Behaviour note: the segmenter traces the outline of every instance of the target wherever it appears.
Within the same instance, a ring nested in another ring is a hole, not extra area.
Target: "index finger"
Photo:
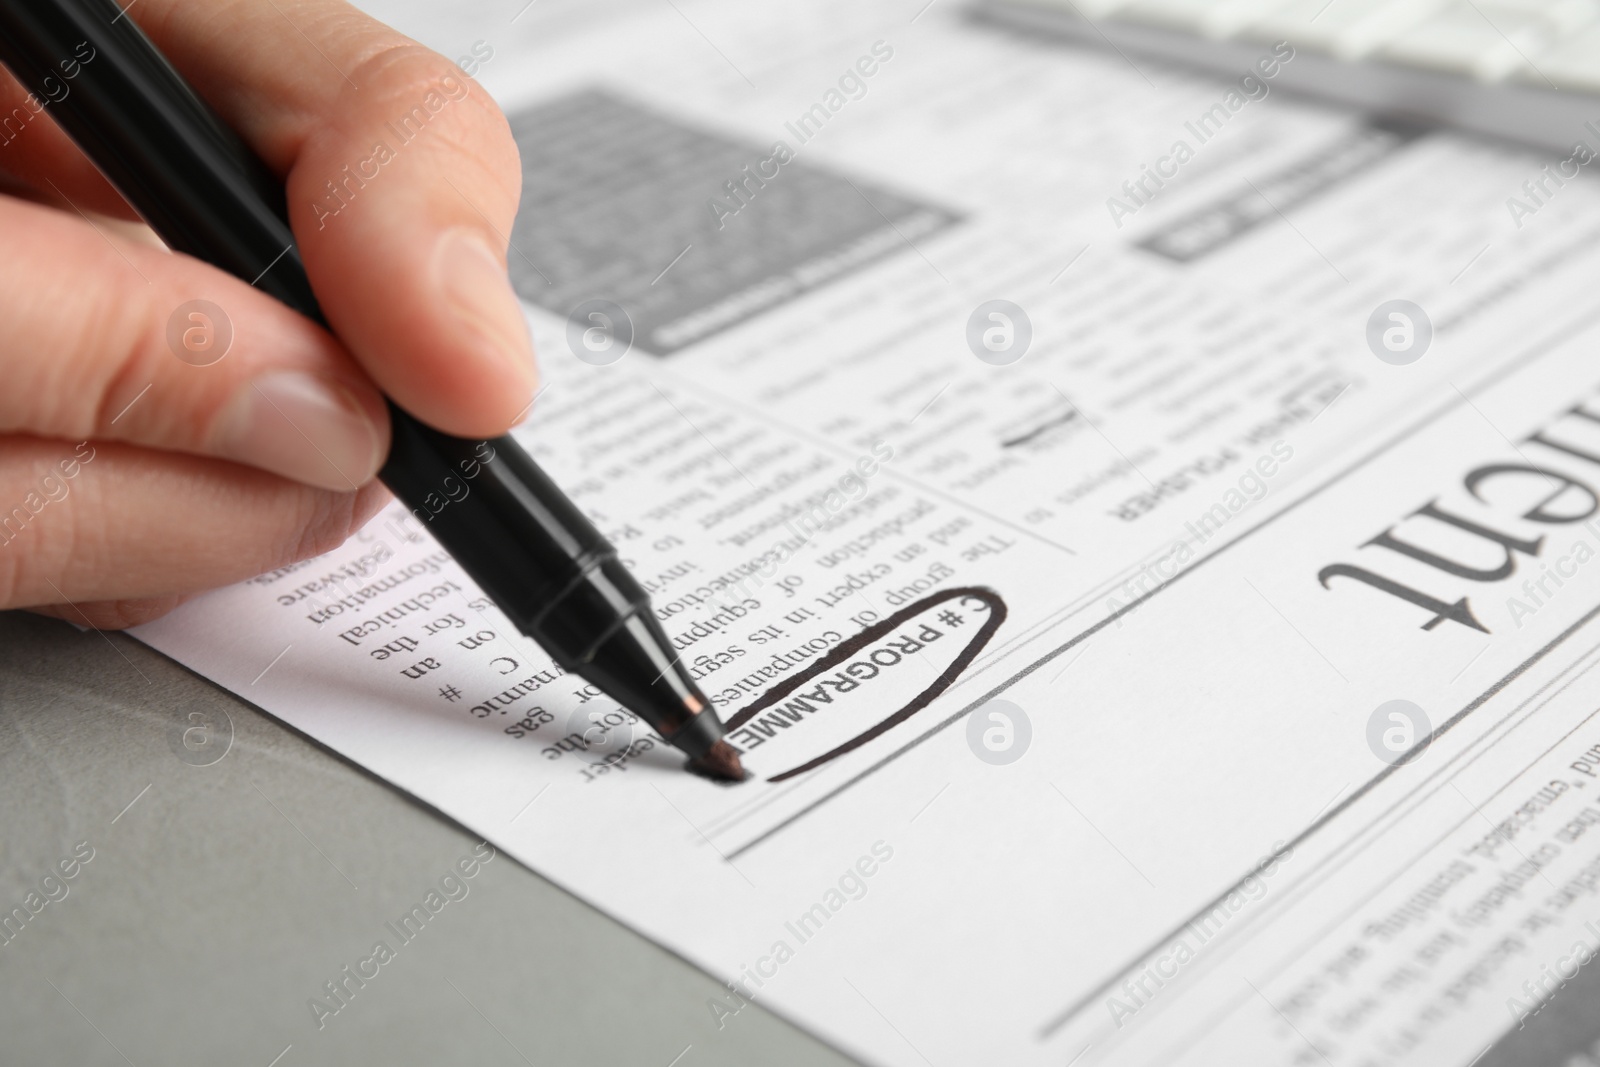
[[[504,432],[532,400],[537,377],[525,319],[507,277],[505,255],[520,191],[520,163],[505,118],[487,93],[449,61],[338,0],[247,0],[219,5],[143,0],[128,12],[221,115],[285,178],[291,221],[307,270],[331,327],[382,389],[402,407],[441,430],[475,438]]]

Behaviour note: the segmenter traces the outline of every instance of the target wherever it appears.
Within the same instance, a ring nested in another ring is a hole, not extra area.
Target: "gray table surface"
[[[503,854],[486,864],[396,957],[320,1026],[307,1002],[390,935],[385,924],[403,914],[479,843],[468,830],[127,636],[76,631],[63,623],[14,612],[0,615],[0,916],[24,909],[0,951],[0,1063],[7,1065],[236,1065],[294,1067],[310,1064],[604,1064],[691,1067],[736,1063],[840,1065],[850,1061],[767,1011],[746,1008],[718,1029],[706,1004],[720,989],[716,980],[608,918]],[[69,880],[43,881],[77,850],[93,857]]]

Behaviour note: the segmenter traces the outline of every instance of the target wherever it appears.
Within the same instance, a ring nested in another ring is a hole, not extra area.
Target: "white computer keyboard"
[[[977,14],[1024,27],[1059,32],[1136,55],[1152,55],[1225,74],[1246,73],[1265,46],[1283,39],[1296,48],[1295,62],[1284,66],[1277,85],[1377,112],[1450,125],[1566,153],[1579,140],[1595,141],[1586,123],[1600,127],[1600,0],[977,0]]]

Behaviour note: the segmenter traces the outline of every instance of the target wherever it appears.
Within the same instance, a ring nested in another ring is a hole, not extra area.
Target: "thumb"
[[[501,433],[525,410],[537,387],[537,373],[523,312],[506,273],[507,242],[520,191],[520,163],[504,118],[487,93],[445,60],[418,47],[394,48],[356,70],[362,89],[340,94],[325,128],[306,141],[288,180],[292,221],[309,274],[334,331],[383,390],[402,407],[445,432],[472,437]]]

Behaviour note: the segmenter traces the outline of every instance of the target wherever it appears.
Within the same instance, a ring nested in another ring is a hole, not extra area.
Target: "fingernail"
[[[536,374],[532,349],[523,313],[502,263],[479,234],[465,227],[448,230],[440,239],[435,256],[435,274],[440,288],[472,345],[491,358],[510,366],[530,387]]]
[[[225,457],[319,487],[349,491],[367,482],[377,471],[380,435],[360,404],[346,389],[329,379],[299,371],[281,371],[264,376],[243,387],[224,416],[217,432],[217,452]]]

